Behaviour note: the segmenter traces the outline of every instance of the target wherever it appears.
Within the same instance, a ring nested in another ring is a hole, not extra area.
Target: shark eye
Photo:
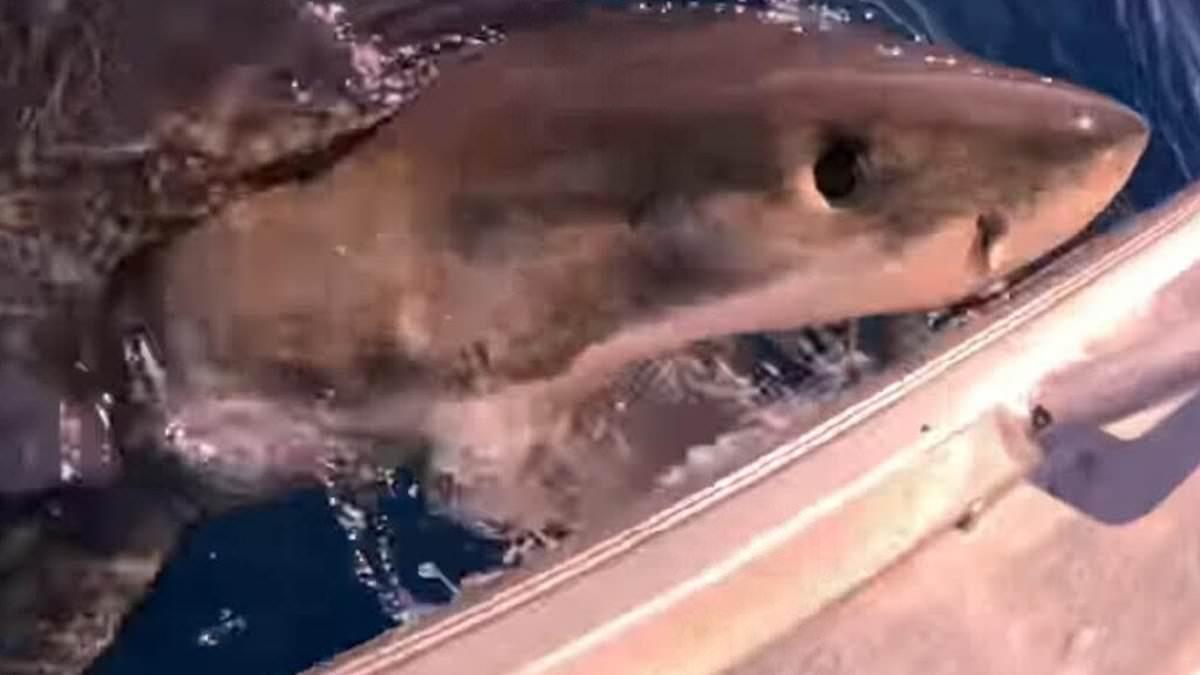
[[[851,137],[840,136],[829,139],[813,167],[814,180],[817,189],[831,206],[837,206],[839,202],[852,197],[863,181],[863,165],[868,146],[862,141]]]

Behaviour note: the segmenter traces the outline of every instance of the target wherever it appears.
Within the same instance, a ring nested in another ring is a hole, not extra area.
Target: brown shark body
[[[26,388],[16,382],[38,379],[37,394],[0,398],[0,429],[32,450],[28,460],[0,456],[0,465],[15,468],[0,484],[0,494],[33,491],[52,484],[59,458],[45,428],[19,422],[32,410],[40,420],[54,415],[61,396],[74,410],[63,423],[97,427],[96,390],[109,384],[81,374],[98,366],[98,348],[91,340],[114,269],[133,253],[198,224],[241,195],[317,174],[337,161],[437,76],[430,54],[465,53],[484,46],[495,36],[473,24],[436,31],[433,8],[409,6],[412,26],[391,31],[396,42],[386,46],[356,34],[341,15],[325,4],[270,0],[248,3],[231,0],[181,0],[168,6],[151,0],[75,0],[48,4],[35,0],[14,0],[0,7],[0,383],[0,388]],[[89,441],[79,448],[96,456],[102,444]]]
[[[755,16],[718,16],[707,10],[661,14],[596,13],[516,31],[476,60],[446,61],[438,81],[369,140],[322,175],[238,199],[212,220],[126,266],[114,303],[112,333],[139,381],[121,426],[125,447],[165,443],[165,453],[129,454],[141,460],[109,491],[69,494],[62,508],[88,518],[60,518],[0,555],[0,619],[40,627],[1,656],[52,663],[37,650],[99,615],[97,638],[69,637],[76,665],[106,640],[118,616],[134,602],[195,510],[191,495],[162,487],[163,471],[184,469],[182,484],[210,483],[257,498],[316,474],[326,454],[366,450],[376,461],[393,461],[375,448],[430,447],[429,465],[450,506],[464,515],[526,526],[584,514],[574,489],[582,483],[607,483],[587,461],[625,448],[606,418],[615,383],[635,364],[677,351],[699,340],[945,304],[986,287],[1081,230],[1124,183],[1146,142],[1146,129],[1138,115],[1106,97],[938,48],[844,26],[827,32],[805,22],[773,25]],[[96,593],[89,599],[68,600],[59,565],[94,572]],[[102,548],[86,542],[96,518],[128,526]],[[13,592],[17,581],[45,591],[28,596]]]
[[[229,417],[254,419],[263,436],[239,441],[271,448],[282,440],[267,429],[294,427],[267,407],[248,414],[244,400],[258,398],[326,412],[323,432],[373,435],[400,444],[421,440],[434,448],[432,465],[477,512],[520,521],[546,517],[528,497],[567,456],[590,446],[575,414],[630,365],[702,339],[941,305],[977,291],[1079,231],[1124,183],[1145,143],[1146,130],[1136,113],[1093,93],[978,61],[966,55],[842,27],[828,33],[699,11],[644,15],[603,13],[513,34],[479,61],[445,65],[439,82],[357,154],[318,182],[279,188],[240,202],[215,223],[163,249],[150,275],[161,294],[142,303],[171,371],[169,418],[201,448],[224,428],[221,399],[230,396]]]

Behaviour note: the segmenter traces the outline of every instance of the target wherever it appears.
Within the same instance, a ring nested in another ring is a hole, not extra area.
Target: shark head
[[[624,348],[640,341],[648,353],[692,339],[730,333],[782,329],[869,313],[922,309],[951,302],[993,285],[1081,231],[1124,185],[1147,142],[1147,125],[1137,113],[1104,95],[948,50],[854,27],[799,31],[800,24],[765,26],[756,18],[685,17],[612,15],[528,34],[516,33],[484,61],[445,75],[405,122],[423,140],[405,143],[432,166],[453,157],[452,186],[428,173],[446,229],[471,243],[472,261],[545,270],[557,257],[570,272],[555,280],[598,314],[611,310],[614,320],[597,323],[584,352],[619,342],[617,362],[628,360]],[[580,249],[591,250],[591,269],[577,263]],[[606,279],[590,286],[581,273]]]
[[[432,467],[472,493],[494,513],[521,514],[526,508],[496,506],[508,496],[534,494],[563,455],[546,449],[587,445],[570,422],[574,410],[630,365],[702,339],[943,305],[985,289],[1083,230],[1124,184],[1147,142],[1147,126],[1135,112],[1106,96],[935,46],[912,43],[861,27],[812,30],[799,23],[772,24],[755,17],[680,11],[663,15],[603,12],[514,30],[478,58],[441,61],[437,80],[371,139],[324,176],[242,199],[212,226],[194,230],[156,254],[157,318],[176,372],[222,369],[222,388],[275,393],[297,384],[334,393],[331,429],[400,439],[425,438],[435,449]],[[204,409],[205,394],[190,392],[183,398]]]

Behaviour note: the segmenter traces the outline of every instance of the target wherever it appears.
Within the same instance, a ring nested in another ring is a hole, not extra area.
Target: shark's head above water
[[[870,312],[925,308],[959,299],[1039,257],[1083,228],[1123,185],[1146,144],[1145,123],[1129,108],[1097,94],[928,45],[902,43],[848,27],[802,34],[750,20],[706,20],[651,15],[567,25],[558,30],[514,35],[502,50],[448,77],[395,128],[396,146],[417,173],[408,183],[421,191],[419,213],[438,222],[468,263],[481,269],[540,270],[534,284],[563,287],[597,324],[573,346],[600,355],[616,337],[619,364],[633,335],[645,340],[647,355],[689,339],[728,333],[784,328]],[[469,295],[493,300],[484,331],[521,316],[487,276]],[[549,322],[525,336],[541,344],[548,333],[579,332],[578,326]],[[511,296],[527,307],[544,294]],[[580,364],[573,349],[558,354]]]
[[[332,391],[337,430],[432,441],[435,469],[466,485],[487,482],[490,498],[545,482],[546,446],[579,449],[571,412],[627,366],[702,339],[945,304],[979,290],[1081,231],[1123,185],[1147,141],[1139,115],[1107,97],[945,50],[849,28],[804,33],[747,17],[601,14],[513,33],[477,60],[444,64],[439,81],[358,153],[315,182],[285,187],[234,204],[220,223],[193,232],[160,252],[148,269],[162,293],[134,311],[155,327],[175,375],[173,417],[196,437],[220,433],[218,391],[301,401],[318,391]],[[265,448],[290,425],[281,413],[278,424],[260,423]],[[486,509],[520,521],[521,507]]]

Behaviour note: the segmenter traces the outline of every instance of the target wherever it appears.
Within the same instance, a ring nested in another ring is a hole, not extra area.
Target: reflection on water
[[[383,471],[366,486],[330,482],[326,486],[225,517],[195,531],[163,576],[158,589],[132,621],[121,642],[95,670],[100,673],[169,672],[293,672],[450,600],[470,574],[505,565],[508,546],[428,512],[421,489],[404,476]],[[1028,67],[1111,93],[1148,114],[1156,132],[1146,159],[1125,199],[1130,208],[1142,208],[1160,199],[1194,175],[1200,151],[1200,135],[1189,132],[1200,115],[1200,19],[1195,8],[1166,0],[1114,0],[1082,9],[1078,3],[1047,4],[1030,0],[1009,0],[981,3],[962,0],[893,1],[828,3],[822,20],[880,21],[916,39],[951,42],[1001,62]],[[852,324],[744,338],[739,343],[740,375],[750,379],[762,404],[799,392],[815,400],[833,398],[867,376],[921,349],[937,328],[955,328],[961,315],[878,317]]]
[[[503,547],[427,512],[420,491],[404,475],[388,475],[377,484],[378,493],[353,505],[352,498],[333,489],[309,491],[207,524],[188,538],[180,554],[167,566],[158,591],[128,627],[123,641],[94,668],[94,673],[211,672],[289,673],[347,648],[431,606],[446,602],[468,573],[501,565]]]

